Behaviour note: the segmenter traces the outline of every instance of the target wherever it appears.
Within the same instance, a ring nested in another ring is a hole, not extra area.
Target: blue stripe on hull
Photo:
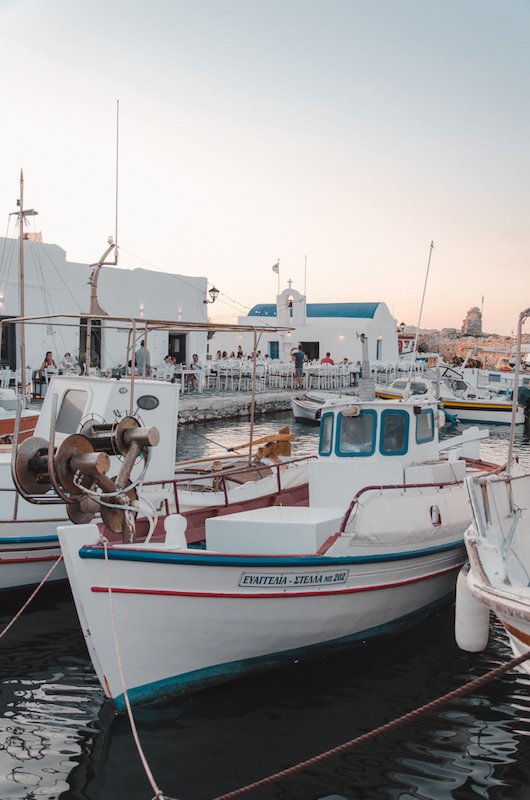
[[[44,535],[42,536],[33,536],[11,537],[0,537],[0,545],[7,544],[24,544],[48,542],[58,542],[58,535]]]
[[[145,563],[196,564],[207,566],[289,566],[293,567],[302,566],[325,566],[383,562],[388,562],[421,557],[463,548],[465,544],[462,539],[455,542],[416,550],[393,553],[376,554],[365,556],[348,556],[338,557],[316,556],[282,556],[278,557],[258,556],[224,556],[204,554],[200,555],[179,553],[175,552],[171,553],[108,549],[107,553],[110,560],[125,561],[140,561]],[[80,558],[93,559],[105,559],[105,553],[102,548],[90,547],[82,547],[79,551]]]
[[[275,667],[294,658],[343,649],[350,645],[359,644],[363,640],[393,635],[411,626],[454,597],[454,591],[446,595],[418,610],[390,622],[344,637],[296,649],[288,650],[248,659],[220,664],[129,689],[128,694],[131,702],[135,704],[147,702],[170,695],[182,694],[187,692],[204,688],[211,685],[236,679],[241,676]],[[121,694],[112,701],[118,711],[125,711],[125,695]]]

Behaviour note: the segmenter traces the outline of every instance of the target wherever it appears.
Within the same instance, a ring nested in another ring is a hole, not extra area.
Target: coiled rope
[[[231,800],[309,768],[326,759],[340,754],[358,745],[362,744],[405,724],[421,716],[437,709],[447,703],[472,692],[526,661],[530,656],[530,649],[523,654],[496,668],[452,691],[447,693],[436,699],[393,720],[311,758],[240,788],[224,794],[216,796],[213,800]]]

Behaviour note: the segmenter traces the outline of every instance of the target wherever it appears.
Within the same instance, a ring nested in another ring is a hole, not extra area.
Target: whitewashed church
[[[249,312],[248,316],[238,318],[238,324],[258,326],[279,326],[292,327],[293,331],[264,333],[260,336],[257,348],[263,356],[267,353],[270,358],[288,361],[292,350],[300,344],[311,360],[319,360],[329,352],[336,363],[346,357],[351,363],[361,362],[362,356],[360,334],[366,334],[368,341],[370,361],[397,361],[398,354],[397,326],[386,304],[381,302],[306,303],[306,297],[294,288],[289,279],[287,288],[276,297],[276,304],[257,304]],[[246,356],[253,350],[253,334],[216,333],[209,344],[209,351],[212,356],[218,351],[236,352],[240,344]]]

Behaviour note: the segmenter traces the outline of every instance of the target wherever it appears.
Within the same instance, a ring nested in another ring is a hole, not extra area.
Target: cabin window
[[[371,410],[363,410],[355,416],[345,416],[340,412],[338,419],[337,446],[337,455],[342,456],[368,456],[373,454],[375,450],[375,444],[376,424],[377,416],[375,411]]]
[[[77,432],[80,423],[83,416],[87,401],[88,395],[86,390],[72,389],[66,391],[62,399],[56,421],[56,432],[70,434]]]
[[[324,456],[329,456],[332,450],[333,428],[333,421],[334,415],[330,413],[326,413],[321,417],[319,448],[319,455]]]
[[[384,410],[381,415],[380,452],[384,455],[402,455],[406,453],[408,449],[409,415],[405,410]]]
[[[423,409],[416,417],[416,442],[419,444],[433,441],[434,437],[434,415],[432,409]]]

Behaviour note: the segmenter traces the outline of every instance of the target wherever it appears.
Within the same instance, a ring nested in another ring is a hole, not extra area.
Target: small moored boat
[[[477,652],[485,648],[488,640],[490,611],[494,613],[506,631],[514,656],[520,656],[530,648],[530,473],[519,466],[514,460],[515,400],[507,463],[506,467],[491,475],[469,478],[467,484],[474,518],[464,536],[470,563],[461,573],[458,580],[455,627],[457,644],[464,650]],[[523,321],[530,316],[530,308],[520,314],[517,339],[517,351],[513,393],[517,396]],[[530,675],[530,661],[524,661],[521,667]]]

